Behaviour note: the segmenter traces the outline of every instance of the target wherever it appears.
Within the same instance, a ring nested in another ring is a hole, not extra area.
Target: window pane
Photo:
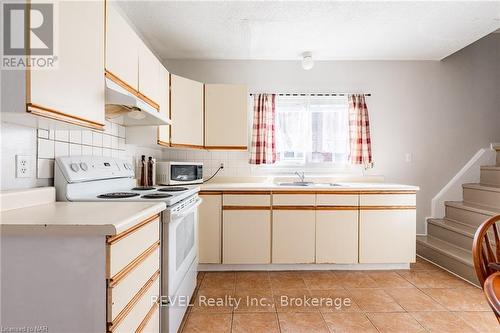
[[[348,106],[346,97],[320,96],[278,96],[276,105],[277,117],[276,126],[278,161],[282,163],[346,163],[348,154]]]

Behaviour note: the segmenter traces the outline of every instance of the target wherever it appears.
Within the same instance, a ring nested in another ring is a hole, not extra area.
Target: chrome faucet
[[[301,173],[297,171],[295,173],[299,178],[301,182],[305,182],[305,173],[303,172]]]

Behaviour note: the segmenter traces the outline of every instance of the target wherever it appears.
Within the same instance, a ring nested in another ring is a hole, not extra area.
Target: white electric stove
[[[198,207],[202,200],[197,195],[200,187],[195,185],[177,186],[164,186],[140,187],[136,185],[135,173],[131,164],[125,161],[110,157],[84,156],[56,157],[54,175],[54,182],[57,201],[161,201],[166,203],[167,209],[162,213],[161,266],[161,291],[162,301],[160,325],[162,333],[177,332],[189,303],[189,299],[195,290],[198,264],[197,251],[197,233]]]

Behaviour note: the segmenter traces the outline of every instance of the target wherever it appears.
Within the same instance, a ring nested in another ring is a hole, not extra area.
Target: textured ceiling
[[[120,6],[139,31],[158,55],[164,59],[249,59],[298,60],[302,52],[311,51],[315,60],[440,60],[484,36],[500,28],[500,1],[480,2],[476,1],[462,2],[457,1],[431,2],[412,1],[408,2],[339,2],[244,1],[123,1]]]

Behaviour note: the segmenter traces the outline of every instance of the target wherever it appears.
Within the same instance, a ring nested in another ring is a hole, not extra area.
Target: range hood
[[[159,111],[135,95],[108,78],[106,78],[105,99],[105,117],[112,122],[116,122],[124,126],[151,126],[170,125],[171,121],[165,114],[158,112]]]

